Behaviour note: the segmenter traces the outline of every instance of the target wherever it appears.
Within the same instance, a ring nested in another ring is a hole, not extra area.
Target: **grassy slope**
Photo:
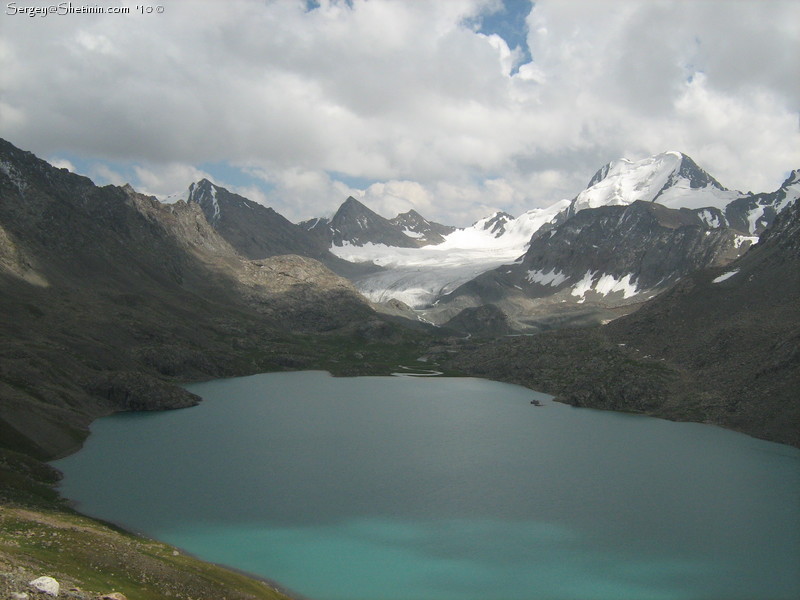
[[[65,590],[76,588],[83,593],[77,597],[91,598],[98,595],[120,590],[129,599],[158,600],[168,596],[175,598],[282,599],[289,598],[269,584],[230,570],[192,558],[165,544],[132,535],[65,509],[29,509],[3,505],[0,509],[0,596],[9,597],[11,593],[29,591],[25,583],[43,575],[54,577]]]

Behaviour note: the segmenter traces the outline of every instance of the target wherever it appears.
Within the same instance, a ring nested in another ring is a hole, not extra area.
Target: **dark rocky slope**
[[[187,202],[199,205],[209,223],[243,258],[256,260],[281,255],[293,254],[316,259],[338,274],[349,277],[361,274],[372,269],[345,261],[332,254],[323,240],[290,221],[272,209],[259,204],[204,179],[191,185],[186,194]]]
[[[438,311],[494,303],[506,313],[517,330],[536,331],[564,325],[571,321],[578,325],[604,321],[614,317],[617,309],[643,301],[668,287],[685,275],[710,266],[724,265],[743,253],[752,241],[740,232],[726,227],[710,227],[694,210],[672,209],[651,202],[638,201],[626,206],[607,206],[583,210],[541,235],[535,235],[524,255],[517,262],[483,273],[439,300]]]
[[[368,243],[399,247],[411,248],[418,247],[419,243],[404,233],[402,227],[379,215],[354,198],[349,196],[330,220],[323,218],[314,219],[300,223],[300,226],[319,238],[328,247],[349,244],[360,246]]]
[[[777,191],[767,193],[749,194],[730,202],[725,208],[723,221],[733,228],[759,235],[772,223],[777,215],[786,205],[800,196],[800,170],[793,170]]]
[[[488,343],[463,346],[448,362],[472,374],[514,382],[557,395],[561,400],[579,406],[646,413],[672,419],[714,423],[770,440],[800,446],[800,243],[800,205],[796,201],[782,212],[753,249],[725,268],[706,269],[688,276],[634,313],[602,327],[556,331],[528,337],[505,338]],[[735,274],[724,280],[718,278],[735,270]]]
[[[393,224],[402,229],[406,235],[410,235],[416,239],[419,245],[438,244],[444,242],[444,237],[454,232],[456,228],[452,226],[443,225],[426,219],[416,211],[412,209],[389,220]]]
[[[444,327],[475,337],[493,337],[511,334],[512,329],[504,312],[492,304],[486,304],[481,306],[462,310],[454,317],[445,323]]]
[[[796,201],[777,216],[771,227],[762,235],[760,243],[739,260],[725,268],[700,272],[685,279],[633,315],[610,324],[607,329],[610,339],[636,348],[642,353],[658,358],[691,375],[691,388],[684,395],[695,399],[704,419],[769,439],[800,445],[800,270],[800,204]]]
[[[81,443],[93,418],[116,410],[173,408],[190,405],[198,400],[172,382],[285,368],[319,367],[320,361],[335,352],[335,336],[369,343],[379,330],[389,341],[405,333],[377,315],[347,281],[337,276],[313,259],[295,256],[272,257],[254,261],[243,259],[210,225],[197,203],[164,205],[129,188],[96,187],[89,179],[57,169],[6,142],[0,142],[0,377],[0,446],[41,458],[52,458],[73,450]]]

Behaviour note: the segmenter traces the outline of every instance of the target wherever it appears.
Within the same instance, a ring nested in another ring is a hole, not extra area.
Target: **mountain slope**
[[[624,343],[691,373],[695,389],[685,391],[684,395],[695,399],[706,420],[793,445],[800,445],[800,288],[800,203],[793,201],[776,219],[752,250],[724,269],[703,271],[685,279],[635,313],[608,326],[608,337],[617,343]]]
[[[770,440],[800,446],[800,296],[800,204],[796,200],[781,213],[756,246],[727,267],[702,270],[688,276],[638,310],[603,327],[554,331],[536,335],[502,339],[479,345],[466,345],[444,362],[473,374],[518,383],[556,395],[563,401],[580,406],[645,413],[672,419],[714,423]]]
[[[695,208],[714,207],[722,209],[730,202],[744,195],[739,192],[727,190],[686,155],[670,151],[633,162],[624,158],[605,165],[593,176],[588,185],[572,202],[569,213],[573,215],[583,209],[630,204],[636,201],[656,202],[671,208]]]
[[[312,219],[299,225],[322,239],[326,247],[351,245],[360,246],[367,244],[380,244],[403,248],[413,248],[421,245],[415,239],[405,234],[402,227],[382,217],[354,198],[349,196],[330,220],[324,219]]]
[[[778,190],[770,193],[761,193],[744,196],[733,201],[725,207],[724,215],[727,223],[730,227],[756,235],[760,235],[772,222],[779,213],[794,200],[800,198],[800,170],[793,170]]]
[[[571,310],[582,317],[577,322],[583,323],[595,305],[596,320],[614,318],[607,309],[639,302],[659,292],[687,274],[709,266],[725,264],[743,253],[752,240],[728,228],[710,227],[694,211],[669,209],[653,202],[637,201],[629,205],[604,206],[582,210],[544,235],[535,236],[521,260],[490,271],[465,284],[441,299],[438,310],[452,312],[453,308],[491,303],[499,304],[522,328],[548,327],[551,320],[547,313],[558,315],[558,322],[562,322],[565,311]]]
[[[243,256],[250,259],[259,259],[282,254],[297,254],[322,260],[327,253],[327,248],[315,238],[271,209],[245,198],[203,179],[190,185],[186,195],[187,202],[199,204],[209,223]]]
[[[2,445],[40,457],[53,457],[74,449],[86,435],[86,426],[96,416],[122,409],[166,408],[191,405],[198,399],[166,381],[273,369],[280,366],[300,366],[327,351],[324,340],[313,347],[286,336],[342,332],[357,336],[359,329],[380,320],[346,280],[336,276],[312,259],[293,256],[246,261],[209,225],[198,203],[164,205],[129,188],[97,187],[88,179],[53,167],[4,141],[0,141],[0,372],[0,432]]]
[[[404,234],[417,240],[420,245],[438,244],[444,241],[444,237],[456,230],[455,227],[440,224],[426,219],[416,211],[412,209],[389,220],[389,222],[398,227],[402,230]]]
[[[192,184],[179,200],[198,205],[209,223],[239,254],[248,259],[261,259],[277,255],[295,254],[317,259],[335,272],[345,276],[358,275],[370,270],[344,261],[331,254],[323,240],[289,221],[271,208],[259,204],[203,179]],[[174,203],[176,199],[170,198],[168,203]]]

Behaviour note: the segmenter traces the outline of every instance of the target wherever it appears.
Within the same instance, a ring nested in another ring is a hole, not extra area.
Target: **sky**
[[[130,183],[140,192],[162,196],[180,192],[202,177],[273,208],[293,221],[331,215],[350,194],[387,218],[412,208],[430,219],[462,227],[499,209],[515,215],[579,194],[600,166],[624,156],[635,161],[670,149],[686,153],[727,188],[756,192],[776,190],[800,160],[800,0],[466,0],[165,0],[147,5],[110,1],[84,4],[77,0],[52,4],[54,12],[43,12],[44,2],[4,2],[0,8],[0,137],[55,164],[90,177],[99,185]],[[130,8],[130,14],[67,13],[69,8]]]

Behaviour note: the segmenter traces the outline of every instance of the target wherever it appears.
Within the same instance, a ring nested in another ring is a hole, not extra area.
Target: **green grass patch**
[[[75,587],[94,595],[118,590],[130,599],[147,600],[162,600],[166,597],[179,598],[210,598],[284,600],[289,597],[264,582],[216,565],[202,562],[165,544],[131,535],[78,514],[54,510],[33,510],[2,506],[0,510],[0,560],[8,561],[32,577],[46,574],[55,578],[65,587]]]

